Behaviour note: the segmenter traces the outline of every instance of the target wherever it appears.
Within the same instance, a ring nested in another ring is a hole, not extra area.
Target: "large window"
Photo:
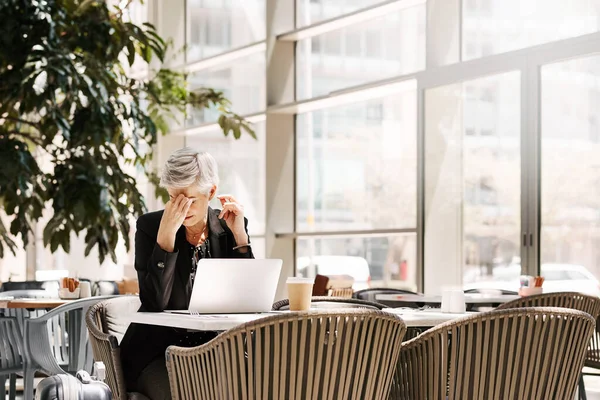
[[[297,23],[298,27],[309,25],[350,13],[368,7],[381,4],[384,0],[296,0],[297,4]]]
[[[256,42],[264,40],[266,35],[265,24],[265,0],[187,0],[187,61],[190,62],[216,55],[223,52]]]
[[[297,230],[301,232],[356,231],[416,227],[416,89],[413,81],[408,81],[396,93],[389,96],[298,115],[296,124]],[[416,284],[416,257],[415,234],[408,235],[390,235],[383,237],[352,235],[339,238],[310,238],[299,240],[297,245],[298,271],[309,275],[320,272],[343,273],[345,263],[363,264],[359,269],[368,269],[370,278],[390,284],[395,279],[398,285],[414,289]],[[365,274],[354,277],[365,285]]]
[[[198,89],[202,87],[208,87],[222,91],[231,102],[233,111],[245,115],[264,111],[266,105],[265,82],[265,52],[260,52],[240,58],[226,64],[193,73],[188,76],[188,82],[191,89]],[[192,126],[203,123],[216,121],[219,115],[218,109],[211,108],[198,110],[191,109],[186,124]]]
[[[257,114],[261,122],[252,124],[257,136],[256,141],[243,131],[241,139],[235,141],[231,136],[225,137],[216,122],[220,111],[213,108],[198,110],[190,109],[186,119],[187,134],[184,145],[208,152],[214,156],[219,168],[220,184],[217,193],[234,195],[244,207],[254,254],[258,258],[265,258],[266,142],[264,114],[266,107],[266,84],[265,80],[266,56],[264,50],[244,47],[265,40],[266,32],[265,19],[266,15],[265,0],[187,0],[187,62],[194,67],[187,78],[191,90],[207,87],[221,91],[231,102],[231,109],[241,115]],[[221,208],[219,200],[215,199],[209,204],[214,208]],[[226,57],[210,59],[210,66],[203,64],[207,58],[223,55]]]
[[[425,68],[425,5],[423,4],[376,18],[342,29],[299,41],[296,48],[297,66],[297,98],[303,99],[327,94],[334,91],[416,71]]]
[[[265,207],[265,128],[264,123],[258,123],[253,125],[257,136],[257,141],[248,135],[243,135],[241,139],[237,140],[224,136],[218,127],[213,131],[190,136],[186,140],[186,145],[211,154],[217,162],[219,170],[220,183],[217,194],[231,194],[244,205],[245,214],[249,221],[249,233],[255,235],[264,235]],[[215,199],[210,203],[213,208],[221,208],[219,200]]]
[[[463,59],[467,60],[518,49],[598,31],[600,27],[600,0],[463,0],[463,40],[462,45]]]
[[[541,128],[542,132],[541,231],[541,271],[548,281],[546,285],[549,289],[580,291],[600,295],[600,285],[595,277],[600,277],[600,85],[600,55],[547,65],[541,69]]]
[[[521,180],[520,127],[520,72],[509,72],[502,74],[431,89],[426,92],[425,147],[425,263],[440,273],[431,279],[440,278],[440,286],[446,278],[444,274],[448,271],[461,271],[465,289],[495,288],[516,291],[521,270],[520,261],[521,202],[520,185]]]

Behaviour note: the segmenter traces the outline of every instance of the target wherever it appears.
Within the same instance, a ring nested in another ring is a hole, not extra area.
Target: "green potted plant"
[[[0,27],[0,203],[11,224],[0,223],[0,259],[7,249],[14,252],[16,248],[14,238],[20,236],[26,245],[29,233],[47,205],[52,207],[52,215],[43,232],[44,245],[55,251],[59,246],[69,253],[71,233],[85,233],[86,255],[96,246],[102,263],[108,255],[116,262],[115,250],[120,234],[129,249],[130,217],[140,215],[146,209],[131,169],[141,170],[156,184],[157,178],[147,168],[158,133],[167,133],[169,120],[185,112],[186,107],[217,107],[220,113],[219,123],[226,136],[230,131],[237,140],[244,131],[255,137],[253,130],[244,119],[229,110],[229,103],[222,93],[208,88],[193,92],[187,89],[184,73],[162,67],[168,46],[151,24],[136,25],[123,19],[124,10],[100,0],[3,0],[0,5],[3,22]],[[154,66],[146,78],[133,78],[125,72],[137,59]]]

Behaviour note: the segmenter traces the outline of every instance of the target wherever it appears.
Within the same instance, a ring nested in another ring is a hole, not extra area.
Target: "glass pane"
[[[600,275],[600,163],[600,65],[600,56],[571,60],[541,67],[542,94],[541,105],[542,150],[541,245],[541,274],[546,277],[544,288],[550,291],[577,291],[600,295],[599,283],[597,279]]]
[[[225,137],[221,131],[217,130],[211,133],[188,137],[185,145],[199,150],[209,152],[216,160],[219,168],[220,184],[217,190],[218,194],[232,194],[245,207],[245,215],[249,222],[248,227],[250,235],[254,234],[263,235],[265,228],[265,190],[266,168],[265,145],[265,122],[253,124],[259,140],[255,140],[248,135],[242,135],[241,139],[235,140],[231,137]],[[220,202],[215,198],[211,203],[211,207],[220,209]]]
[[[256,259],[265,259],[266,257],[266,243],[265,238],[261,236],[262,237],[251,236],[250,238],[252,247],[252,251],[255,258]]]
[[[297,166],[296,171],[297,231],[356,230],[390,228],[411,228],[416,226],[416,88],[407,82],[407,90],[388,97],[297,115]]]
[[[520,271],[520,152],[520,72],[510,72],[503,74],[432,89],[426,92],[425,145],[426,150],[425,183],[426,190],[425,257],[426,269],[441,272],[432,278],[440,284],[456,281],[456,277],[461,276],[466,289],[488,288],[517,290]]]
[[[215,55],[256,42],[264,40],[266,36],[265,15],[266,17],[265,0],[187,0],[187,62],[192,62]]]
[[[209,87],[223,92],[227,99],[231,101],[233,111],[242,115],[265,111],[266,106],[265,61],[265,53],[261,52],[235,61],[231,64],[222,66],[188,75],[188,84],[192,90],[202,87]],[[219,116],[219,111],[214,107],[207,109],[191,109],[186,122],[187,127],[209,122],[215,122]]]
[[[298,27],[310,25],[325,20],[345,15],[361,9],[375,5],[384,1],[380,0],[297,0],[297,13]]]
[[[600,0],[504,0],[500,1],[492,0],[464,0],[463,5],[463,20],[462,24],[463,34],[463,60],[467,60],[514,50],[549,42],[564,39],[598,31],[600,24]]]
[[[296,48],[297,58],[297,99],[304,99],[326,94],[337,90],[412,72],[423,69],[425,65],[425,5],[419,5],[356,25],[311,38],[299,41]]]
[[[343,274],[352,276],[354,280],[353,289],[358,290],[370,287],[394,287],[416,291],[416,234],[401,234],[384,237],[361,237],[353,236],[329,238],[302,238],[297,240],[297,260],[296,269],[298,276],[314,277],[316,273],[324,275],[338,275]]]

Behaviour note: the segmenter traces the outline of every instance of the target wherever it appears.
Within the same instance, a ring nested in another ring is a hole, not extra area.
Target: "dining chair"
[[[4,292],[22,290],[58,290],[60,286],[58,281],[9,281],[3,282],[0,286],[0,292]],[[2,293],[3,296],[7,294]]]
[[[515,399],[519,400],[542,399],[568,399],[573,397],[584,360],[587,347],[594,329],[595,319],[587,313],[573,309],[534,307],[489,311],[439,325],[425,332],[418,337],[402,344],[397,370],[389,399],[402,400]]]
[[[501,305],[495,309],[505,309],[525,307],[560,307],[578,310],[588,313],[598,321],[600,318],[600,298],[596,296],[592,296],[576,292],[553,292],[536,295],[527,296],[514,300]],[[586,355],[585,366],[596,369],[600,369],[600,337],[598,331],[599,327],[596,323],[596,328],[595,333],[592,337]],[[586,375],[598,375],[586,372],[581,374],[579,381],[579,398],[583,400],[587,400],[585,385],[583,377]]]
[[[388,306],[378,303],[364,300],[349,298],[344,298],[325,296],[313,296],[311,299],[311,308],[316,309],[330,309],[334,308],[338,309],[343,308],[361,308],[366,309],[381,310]],[[272,306],[273,311],[289,310],[289,299],[284,299],[274,303]]]
[[[24,347],[26,355],[24,377],[24,394],[25,400],[33,399],[34,383],[34,375],[37,370],[49,375],[74,373],[82,369],[91,372],[93,361],[92,351],[84,324],[84,317],[89,307],[111,296],[92,297],[71,301],[47,312],[40,317],[26,319],[24,326]]]
[[[90,307],[86,315],[86,323],[93,351],[94,360],[104,362],[106,369],[106,382],[111,389],[114,400],[143,400],[147,397],[139,393],[127,393],[120,355],[120,343],[130,323],[130,316],[140,308],[141,303],[138,296],[129,296],[121,296],[100,302]]]
[[[192,348],[168,346],[166,354],[172,399],[226,400],[275,398],[280,399],[370,399],[379,400],[387,398],[388,393],[406,327],[404,323],[398,316],[380,311],[363,309],[309,312],[292,312],[268,317],[250,322],[223,333],[204,345]]]
[[[9,400],[15,400],[16,396],[16,372],[22,373],[24,369],[24,354],[22,336],[19,330],[16,317],[0,317],[0,395],[2,399],[6,399],[6,381],[8,378],[10,382],[9,389]]]
[[[372,301],[377,301],[376,296],[380,294],[411,294],[415,295],[419,293],[408,290],[393,288],[367,288],[354,292],[353,297],[357,299]]]

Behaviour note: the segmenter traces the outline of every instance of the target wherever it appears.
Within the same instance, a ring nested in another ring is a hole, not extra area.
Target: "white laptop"
[[[188,310],[165,310],[169,312],[197,314],[257,313],[270,311],[274,300],[283,261],[279,259],[201,259],[198,263],[190,302]]]

